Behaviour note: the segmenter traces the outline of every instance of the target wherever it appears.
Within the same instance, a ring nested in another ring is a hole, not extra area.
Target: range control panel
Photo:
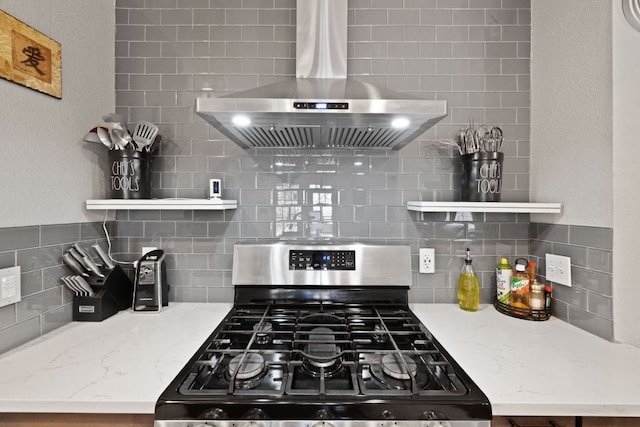
[[[346,251],[307,250],[289,250],[289,270],[356,270],[355,259],[355,251],[350,250]]]
[[[293,103],[293,108],[299,110],[301,109],[306,110],[348,110],[350,105],[346,102],[297,102],[297,101]]]

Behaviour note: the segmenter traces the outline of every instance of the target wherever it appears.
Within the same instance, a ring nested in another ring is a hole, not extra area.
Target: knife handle
[[[83,256],[83,262],[85,266],[86,267],[94,274],[99,277],[104,278],[105,276],[101,272],[99,268],[92,259],[88,256]]]
[[[84,276],[89,276],[84,271],[80,264],[73,257],[67,253],[65,253],[62,257],[64,263],[76,274]]]
[[[95,244],[91,247],[100,259],[105,267],[110,270],[114,269],[115,265],[100,246],[97,244]]]
[[[75,243],[72,247],[71,249],[73,249],[78,252],[81,256],[85,256],[90,257],[89,253],[77,243]]]
[[[73,247],[72,247],[68,249],[67,252],[72,258],[82,266],[84,267],[82,259],[82,255]]]

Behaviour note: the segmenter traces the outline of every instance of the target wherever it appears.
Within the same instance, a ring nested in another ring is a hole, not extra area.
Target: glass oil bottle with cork
[[[469,248],[466,248],[466,254],[465,263],[462,268],[459,280],[457,293],[459,305],[462,310],[474,312],[477,311],[479,303],[479,285],[477,276],[473,267]]]

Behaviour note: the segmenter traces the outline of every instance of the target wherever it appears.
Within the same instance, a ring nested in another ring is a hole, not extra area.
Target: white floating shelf
[[[237,208],[237,200],[207,199],[102,199],[100,200],[86,200],[86,208],[89,210],[225,210]]]
[[[443,202],[421,201],[409,201],[407,204],[407,210],[422,212],[481,212],[504,213],[561,213],[561,203],[539,203],[517,202]]]

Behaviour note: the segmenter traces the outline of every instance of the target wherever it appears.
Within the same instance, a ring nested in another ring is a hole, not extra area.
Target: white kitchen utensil
[[[102,127],[97,127],[96,132],[99,139],[104,145],[110,149],[115,149],[114,145],[110,137],[109,136],[107,129],[106,129]]]
[[[459,144],[455,141],[450,139],[444,139],[442,140],[436,141],[435,144],[438,145],[448,147],[455,147],[459,153],[461,155],[465,154],[463,150]]]
[[[133,134],[133,139],[138,146],[138,150],[141,151],[144,149],[148,152],[150,151],[150,147],[153,143],[154,139],[158,132],[158,128],[155,124],[145,121],[137,121]]]
[[[97,134],[97,127],[92,129],[83,137],[83,141],[92,143],[96,143],[101,144],[102,142]]]
[[[120,114],[115,113],[111,113],[102,117],[103,121],[107,123],[117,123],[121,125],[122,127],[126,127],[126,123],[123,116]]]
[[[109,135],[115,146],[122,150],[126,149],[128,145],[132,142],[131,137],[127,132],[120,129],[114,127],[109,129]]]

